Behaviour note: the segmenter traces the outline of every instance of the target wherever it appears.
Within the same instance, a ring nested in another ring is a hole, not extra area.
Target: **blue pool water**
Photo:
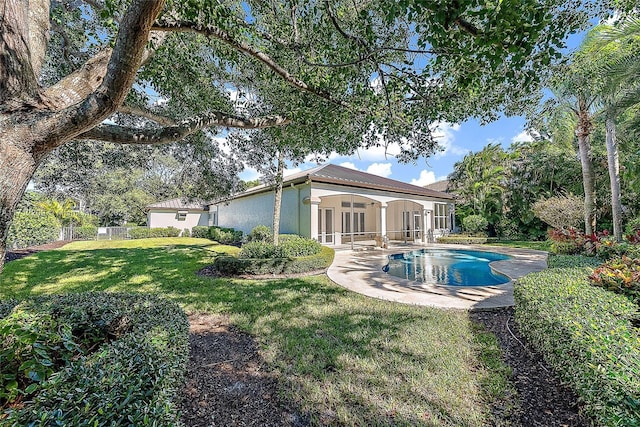
[[[405,279],[427,283],[454,286],[483,286],[503,284],[511,280],[506,276],[493,272],[488,264],[493,261],[509,259],[508,255],[482,251],[439,249],[422,249],[404,253],[389,255],[389,263],[382,270],[393,276]]]

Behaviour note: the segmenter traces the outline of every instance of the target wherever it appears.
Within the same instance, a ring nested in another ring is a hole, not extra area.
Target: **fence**
[[[64,227],[61,231],[59,240],[121,240],[130,239],[129,232],[133,227],[98,227],[95,235],[91,236],[77,227]]]

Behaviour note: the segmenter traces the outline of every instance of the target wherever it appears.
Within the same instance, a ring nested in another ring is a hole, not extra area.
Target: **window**
[[[188,211],[179,210],[177,213],[177,220],[180,221],[185,221]]]
[[[449,229],[448,224],[448,220],[447,205],[445,204],[436,203],[434,206],[434,223],[435,229]]]
[[[353,221],[352,219],[351,212],[342,212],[342,232],[346,234],[353,232],[355,234],[364,234],[365,228],[365,212],[353,212]]]
[[[356,209],[366,209],[366,203],[353,202],[353,208]],[[351,208],[351,204],[352,203],[343,201],[342,203],[341,201],[341,207],[346,208]]]

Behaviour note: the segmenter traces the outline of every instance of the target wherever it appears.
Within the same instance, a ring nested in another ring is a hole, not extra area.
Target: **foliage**
[[[117,425],[122,424],[149,425],[179,424],[175,403],[176,392],[180,387],[188,356],[188,324],[185,313],[174,303],[148,295],[88,293],[38,297],[18,303],[3,320],[3,357],[24,358],[32,384],[38,384],[38,391],[22,406],[3,410],[8,417],[3,421],[10,425],[28,425],[33,422],[45,425]],[[0,364],[3,370],[13,370],[17,362]],[[58,371],[48,378],[40,378],[40,370],[49,375],[54,368]]]
[[[332,264],[335,252],[329,247],[322,246],[320,251],[313,255],[294,257],[245,258],[243,258],[244,246],[258,244],[268,248],[266,249],[261,248],[254,251],[256,255],[268,254],[267,251],[273,247],[276,252],[272,255],[278,255],[279,248],[267,243],[253,242],[243,245],[243,251],[238,257],[226,256],[222,256],[216,257],[213,264],[216,270],[222,274],[231,276],[238,275],[259,275],[282,274],[297,274],[325,270]]]
[[[98,232],[98,227],[91,225],[84,225],[86,226],[74,227],[73,232],[74,239],[85,240],[92,240],[96,239]]]
[[[535,202],[532,206],[533,213],[546,223],[557,229],[568,229],[578,227],[584,220],[584,201],[580,198],[572,194],[554,196],[546,199],[541,199]]]
[[[194,226],[191,231],[191,233],[192,237],[197,238],[209,238],[209,227],[207,226]]]
[[[169,226],[170,227],[162,228],[134,227],[128,230],[128,234],[131,239],[153,238],[166,237],[178,237],[181,231],[175,227]]]
[[[228,228],[215,226],[210,226],[208,232],[208,238],[217,242],[221,244],[237,244],[242,241],[243,236],[243,232],[232,228]]]
[[[280,235],[280,245],[288,257],[298,257],[311,255],[315,255],[321,251],[322,245],[316,240],[307,238],[297,235]]]
[[[610,259],[596,269],[589,277],[590,280],[593,285],[602,287],[608,290],[628,296],[634,301],[640,305],[640,258],[630,258],[626,256],[618,258]]]
[[[634,258],[640,257],[640,241],[633,239],[620,242],[616,242],[613,238],[600,238],[596,248],[596,253],[599,258],[605,260],[613,258],[619,258],[623,256]]]
[[[181,232],[181,237],[191,237],[191,230],[187,228],[183,229],[182,234]]]
[[[54,215],[44,212],[17,212],[9,230],[8,239],[8,247],[21,248],[48,243],[58,239],[60,230],[60,224],[58,220]]]
[[[272,232],[271,228],[265,225],[259,225],[254,227],[251,231],[247,236],[247,242],[272,242]]]
[[[463,219],[462,224],[463,222],[463,227],[467,232],[472,233],[481,233],[485,232],[488,225],[488,220],[481,215],[469,215]]]
[[[261,241],[251,241],[243,244],[239,257],[240,258],[262,259],[279,258],[288,258],[281,246],[277,246],[272,243]]]
[[[437,237],[436,239],[437,243],[450,244],[481,244],[497,242],[499,239],[492,237],[463,236],[464,235],[450,235],[446,237]]]
[[[519,329],[567,384],[571,386],[585,404],[586,413],[594,418],[597,425],[610,426],[640,426],[640,338],[632,323],[638,316],[637,307],[626,298],[589,285],[587,277],[591,270],[583,265],[592,265],[594,260],[565,256],[553,268],[521,278],[514,289],[516,319]]]

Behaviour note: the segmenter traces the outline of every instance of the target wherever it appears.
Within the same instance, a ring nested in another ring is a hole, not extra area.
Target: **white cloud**
[[[423,186],[436,182],[436,180],[435,173],[432,171],[422,170],[418,179],[412,179],[410,183],[410,184],[418,186]]]
[[[380,176],[385,177],[389,177],[392,173],[391,169],[392,165],[391,163],[374,163],[369,165],[366,171],[371,174]]]
[[[531,134],[526,130],[524,130],[517,135],[512,138],[511,141],[512,143],[519,142],[531,142],[534,140]]]
[[[338,165],[344,167],[351,169],[358,170],[359,170],[355,165],[353,162],[343,162]]]
[[[239,177],[243,180],[247,181],[251,181],[257,179],[259,179],[262,175],[254,168],[249,167],[245,167],[245,169],[239,175]]]
[[[461,156],[465,155],[471,151],[468,149],[454,144],[455,138],[454,132],[457,132],[460,128],[460,124],[440,123],[436,123],[432,129],[432,134],[443,150],[435,154],[435,158],[441,158],[448,155]]]

